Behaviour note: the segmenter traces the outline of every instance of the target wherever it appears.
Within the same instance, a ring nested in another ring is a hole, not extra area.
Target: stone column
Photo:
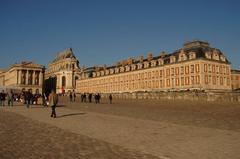
[[[18,81],[19,79],[18,84],[22,84],[22,70],[19,70],[19,77]]]
[[[16,83],[18,86],[19,82],[19,70],[17,70],[17,81]]]
[[[28,81],[29,74],[29,70],[26,70],[26,80],[25,84],[28,85],[29,84]]]
[[[42,85],[43,83],[43,75],[42,71],[40,71],[39,76],[39,85]]]
[[[37,71],[33,70],[32,83],[32,85],[36,85],[35,82],[35,72]]]

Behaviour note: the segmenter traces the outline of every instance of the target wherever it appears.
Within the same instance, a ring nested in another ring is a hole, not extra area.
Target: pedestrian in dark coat
[[[73,96],[71,91],[69,96],[70,98],[70,102],[72,102]]]
[[[112,104],[112,95],[110,93],[109,98],[110,104]]]
[[[55,111],[56,107],[56,106],[58,102],[58,97],[54,90],[52,90],[51,94],[49,96],[49,105],[50,105],[52,109],[51,116],[52,117],[56,118],[56,109]]]
[[[0,97],[1,99],[1,106],[5,106],[6,95],[4,91],[3,89]]]
[[[92,101],[92,96],[91,92],[88,96],[89,103],[93,102]]]
[[[29,108],[32,98],[32,94],[29,89],[25,94],[25,98],[24,96],[25,100],[27,109],[28,108]]]

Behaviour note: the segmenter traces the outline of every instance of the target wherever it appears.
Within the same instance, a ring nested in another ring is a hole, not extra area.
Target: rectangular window
[[[211,73],[211,64],[208,64],[208,72]]]
[[[176,78],[176,86],[179,86],[179,78]]]
[[[168,76],[166,77],[170,76],[170,69],[168,67],[167,71],[166,75]]]
[[[153,70],[151,76],[153,80],[155,77],[155,70],[154,72]]]
[[[179,67],[176,67],[175,70],[175,74],[178,75],[179,75]]]
[[[156,73],[156,78],[159,78],[159,70],[157,70]]]
[[[163,75],[163,70],[160,70],[160,79]]]
[[[184,77],[181,77],[181,86],[184,86]]]
[[[222,66],[220,66],[220,70],[219,71],[221,75],[223,73]]]
[[[196,84],[200,84],[200,76],[198,76],[200,75],[196,76]]]
[[[204,71],[206,74],[207,70],[207,64],[204,64]]]
[[[185,74],[189,74],[189,66],[186,66],[185,69]]]
[[[229,75],[229,67],[226,67],[226,74]]]
[[[191,65],[191,73],[194,73],[194,65]]]
[[[174,87],[175,82],[174,81],[174,77],[173,79],[172,77],[171,82],[172,87]]]
[[[230,86],[230,78],[227,78],[227,86]]]
[[[223,77],[220,77],[220,85],[223,85]]]
[[[199,68],[199,64],[197,64],[195,65],[196,69],[196,73],[199,73],[200,72]]]
[[[189,77],[185,77],[185,85],[189,85]]]
[[[195,77],[193,76],[191,76],[191,84],[194,85],[195,83]]]
[[[181,74],[184,74],[184,66],[181,66]]]
[[[170,87],[170,79],[167,79],[167,87]]]
[[[218,75],[219,71],[219,66],[217,64],[216,68],[216,72]]]
[[[223,66],[223,73],[225,76],[226,72],[226,68],[227,67]]]
[[[213,65],[212,68],[212,73],[215,73],[215,65]]]
[[[176,69],[172,68],[171,69],[171,76],[174,76],[174,72],[176,72],[174,70]]]
[[[208,84],[208,75],[205,75],[205,84]]]
[[[216,76],[213,76],[212,79],[213,85],[216,85]]]
[[[148,72],[148,79],[151,79],[151,72]]]

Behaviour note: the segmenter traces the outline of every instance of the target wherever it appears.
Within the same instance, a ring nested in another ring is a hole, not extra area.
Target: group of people
[[[94,99],[96,104],[99,103],[100,103],[101,97],[102,96],[98,93],[94,94],[90,93],[86,94],[87,93],[83,93],[82,95],[81,93],[81,101],[82,103],[85,102],[83,103],[87,102],[87,98],[88,98],[88,102],[91,103],[92,103],[92,99],[94,95]]]
[[[49,95],[46,95],[44,92],[43,95],[37,94],[32,94],[32,92],[30,90],[26,91],[22,91],[22,93],[18,94],[14,94],[12,90],[8,92],[5,93],[4,90],[1,92],[0,93],[0,106],[5,106],[5,102],[7,99],[8,103],[8,106],[13,106],[13,102],[15,101],[19,101],[24,102],[25,105],[26,103],[26,107],[29,108],[30,104],[38,104],[38,98],[42,97],[44,106],[50,106],[52,110],[51,115],[51,117],[56,118],[56,106],[58,102],[58,96],[54,90],[53,89]],[[82,95],[81,93],[81,102],[87,102],[87,97],[89,103],[92,103],[93,96],[96,104],[100,103],[101,97],[100,93],[93,94],[91,93],[85,94],[87,93],[83,93]],[[69,93],[70,102],[75,102],[76,97],[76,93],[74,91]],[[109,101],[111,105],[112,101],[113,98],[111,94],[109,96]]]
[[[92,103],[92,99],[94,96],[95,103],[98,104],[100,103],[101,97],[100,93],[93,94],[91,93],[85,94],[87,93],[83,93],[82,95],[81,93],[81,102],[83,103],[87,102],[87,98],[88,98],[88,102],[91,103]],[[112,104],[112,102],[113,98],[111,94],[108,96],[110,104]],[[70,102],[71,100],[71,95],[70,97]]]
[[[10,92],[6,92],[6,94],[3,89],[1,93],[0,91],[0,106],[5,106],[6,98],[7,100],[8,107],[9,106],[13,106],[13,102],[15,99],[15,95],[12,90]]]

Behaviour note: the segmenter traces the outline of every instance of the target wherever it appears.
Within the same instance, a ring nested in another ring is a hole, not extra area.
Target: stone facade
[[[240,70],[232,70],[231,73],[232,88],[234,90],[240,90]]]
[[[170,54],[163,52],[161,52],[159,56],[153,57],[152,53],[149,53],[147,58],[144,59],[142,56],[137,60],[130,58],[127,60],[122,61],[113,66],[94,67],[83,70],[81,74],[80,78],[77,82],[77,92],[82,93],[102,93],[145,92],[173,91],[192,90],[219,91],[217,90],[231,91],[231,67],[230,63],[222,52],[218,49],[210,47],[209,43],[201,41],[186,42],[183,47]]]
[[[56,91],[57,93],[61,93],[65,92],[72,91],[76,88],[76,81],[79,77],[80,72],[79,63],[74,54],[71,48],[69,48],[57,54],[56,58],[51,62],[45,72],[45,81],[51,78],[55,78],[56,79],[55,82],[57,82],[53,85],[56,87]]]
[[[42,93],[43,77],[44,68],[42,65],[36,64],[32,62],[24,62],[17,64],[13,64],[10,68],[6,70],[0,71],[0,85],[1,87],[5,87],[11,89],[27,90],[31,90],[34,93]]]

